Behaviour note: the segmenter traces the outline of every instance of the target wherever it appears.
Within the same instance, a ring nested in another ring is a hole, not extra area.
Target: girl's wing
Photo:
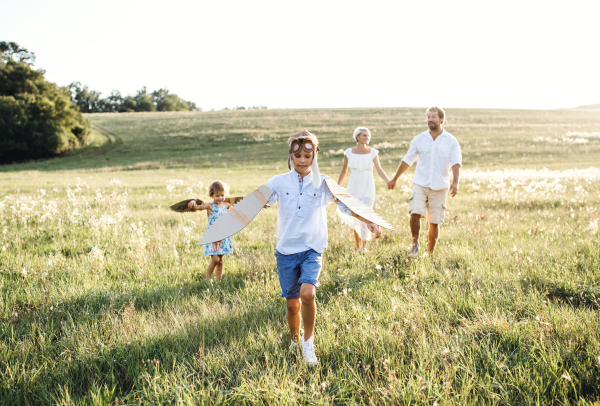
[[[334,181],[331,179],[325,179],[326,184],[335,199],[341,201],[352,213],[352,214],[360,216],[367,220],[372,222],[386,229],[395,230],[393,226],[391,225],[380,216],[371,208],[356,198],[350,195],[346,189],[340,186]]]
[[[229,210],[216,220],[207,230],[202,239],[197,245],[201,245],[210,244],[222,240],[235,234],[247,226],[256,216],[268,202],[273,192],[268,186],[264,185],[256,189],[234,205],[229,208]]]
[[[202,200],[198,199],[189,199],[182,201],[170,206],[170,208],[172,211],[184,213],[182,212],[191,212],[195,211],[193,209],[188,207],[188,203],[193,200],[195,200],[197,205],[200,205],[204,203]]]

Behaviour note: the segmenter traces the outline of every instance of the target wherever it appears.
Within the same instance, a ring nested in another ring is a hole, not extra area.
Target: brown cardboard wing
[[[188,208],[188,203],[193,200],[195,200],[197,205],[200,205],[204,203],[202,200],[198,199],[188,199],[177,203],[171,206],[170,207],[171,210],[182,213],[185,212],[192,212],[195,210],[189,207]]]
[[[243,199],[245,198],[242,196],[238,196],[236,197],[228,197],[224,199],[225,202],[229,202],[232,206],[233,205],[237,203]]]
[[[204,245],[219,241],[235,234],[247,226],[258,214],[267,203],[272,194],[272,190],[265,185],[263,185],[246,196],[240,201],[234,205],[225,213],[214,222],[207,230],[201,241],[196,245]]]
[[[394,227],[387,222],[372,209],[356,198],[350,195],[346,189],[340,186],[330,178],[325,180],[327,186],[333,195],[335,199],[341,201],[353,214],[357,215],[382,227],[391,230],[395,230]]]

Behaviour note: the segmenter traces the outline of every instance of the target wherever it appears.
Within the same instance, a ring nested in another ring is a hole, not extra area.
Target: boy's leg
[[[292,341],[296,342],[300,342],[300,317],[301,299],[286,299],[287,303],[287,319],[291,337]]]
[[[316,288],[314,285],[307,283],[303,283],[301,286],[300,293],[302,305],[301,310],[304,329],[304,339],[305,341],[312,337],[313,335],[316,318],[317,307],[316,304]]]
[[[217,261],[215,276],[216,274],[217,279],[222,279],[222,276],[224,264],[224,256],[222,255],[218,255],[218,263]]]
[[[207,278],[211,278],[214,268],[216,267],[219,261],[218,257],[220,257],[217,255],[211,255],[211,261],[208,266],[206,272],[206,276]]]
[[[300,311],[301,307],[300,292],[300,287],[298,280],[300,276],[299,257],[297,254],[287,255],[283,255],[276,251],[277,266],[279,283],[282,290],[282,297],[286,298],[287,312],[287,319],[292,341],[296,342],[300,340]]]

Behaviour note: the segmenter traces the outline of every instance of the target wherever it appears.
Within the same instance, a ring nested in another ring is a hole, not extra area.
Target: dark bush
[[[62,88],[45,80],[43,71],[33,69],[35,55],[14,43],[0,42],[0,163],[5,163],[51,156],[88,144],[91,140],[90,124],[81,114],[78,107],[71,100],[71,92],[66,88]]]

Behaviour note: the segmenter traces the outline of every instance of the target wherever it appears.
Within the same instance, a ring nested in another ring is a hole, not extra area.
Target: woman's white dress
[[[344,153],[348,160],[348,166],[351,171],[347,188],[348,192],[353,196],[372,208],[375,200],[375,186],[373,174],[374,160],[378,153],[376,149],[372,148],[369,154],[356,154],[352,152],[352,148],[348,148]],[[344,222],[355,230],[363,241],[369,241],[371,238],[371,233],[368,229],[365,223],[350,215],[343,213],[338,207],[337,212],[339,216]]]

